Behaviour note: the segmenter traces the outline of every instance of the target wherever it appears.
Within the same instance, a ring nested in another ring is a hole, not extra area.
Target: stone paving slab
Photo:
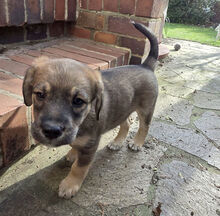
[[[129,207],[129,206],[143,204],[148,198],[148,192],[152,177],[154,173],[153,168],[157,166],[160,158],[163,154],[164,148],[161,146],[157,146],[154,148],[149,150],[145,149],[141,152],[137,153],[132,152],[125,147],[121,151],[115,152],[111,152],[105,149],[98,153],[96,160],[91,171],[82,188],[81,193],[77,194],[73,201],[81,206],[89,206],[93,205],[97,203],[101,200],[105,205],[114,206],[114,205],[120,208]],[[85,203],[85,197],[89,197],[88,198]]]
[[[181,149],[189,153],[199,157],[203,159],[209,163],[210,164],[219,168],[220,170],[220,150],[207,140],[206,137],[195,130],[190,129],[186,128],[180,128],[174,125],[167,124],[162,122],[153,122],[150,129],[149,133],[160,141],[164,142]]]
[[[220,116],[211,111],[208,111],[204,113],[201,118],[197,119],[194,123],[196,127],[202,131],[206,136],[212,140],[220,147]]]
[[[194,95],[194,105],[200,108],[219,110],[220,110],[220,94],[213,94],[201,91],[196,91]]]
[[[166,120],[172,122],[173,122],[179,125],[186,125],[190,123],[190,118],[192,114],[193,105],[186,99],[181,98],[172,96],[167,94],[162,94],[162,92],[159,96],[154,115],[155,118],[158,118],[162,120]]]
[[[158,175],[162,177],[158,182],[156,193],[155,202],[156,207],[158,203],[162,203],[161,208],[162,211],[161,216],[178,216],[189,215],[213,216],[217,215],[220,205],[220,188],[219,190],[220,175],[210,172],[200,170],[186,163],[179,161],[175,160],[171,162],[163,165]]]

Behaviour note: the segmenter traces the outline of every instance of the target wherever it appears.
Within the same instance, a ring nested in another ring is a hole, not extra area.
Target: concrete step
[[[52,58],[68,58],[76,60],[86,64],[93,69],[105,69],[117,66],[125,65],[129,63],[130,52],[128,49],[120,48],[93,42],[88,40],[76,38],[60,39],[30,46],[25,45],[9,50],[0,56],[0,167],[6,166],[20,156],[33,145],[34,141],[32,140],[30,132],[31,116],[31,108],[27,108],[23,103],[22,90],[22,80],[28,67],[32,64],[34,58],[43,55]]]

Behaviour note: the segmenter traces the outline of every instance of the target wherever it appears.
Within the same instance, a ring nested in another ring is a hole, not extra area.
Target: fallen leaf
[[[161,212],[162,212],[161,207],[162,204],[160,203],[158,203],[158,206],[154,209],[153,209],[152,213],[153,211],[154,216],[160,216]]]

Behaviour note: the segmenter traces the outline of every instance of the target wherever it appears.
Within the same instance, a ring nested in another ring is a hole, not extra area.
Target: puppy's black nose
[[[62,126],[58,124],[55,124],[51,122],[46,122],[41,125],[42,126],[42,130],[45,136],[46,137],[50,139],[54,139],[60,137],[65,128]]]

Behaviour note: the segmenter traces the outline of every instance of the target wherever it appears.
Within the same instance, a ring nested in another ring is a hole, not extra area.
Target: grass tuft
[[[165,25],[164,32],[164,36],[169,38],[173,38],[186,40],[200,42],[200,43],[215,46],[219,46],[220,48],[220,40],[216,40],[216,37],[217,33],[214,29],[190,25],[182,24],[170,23],[166,23]]]

